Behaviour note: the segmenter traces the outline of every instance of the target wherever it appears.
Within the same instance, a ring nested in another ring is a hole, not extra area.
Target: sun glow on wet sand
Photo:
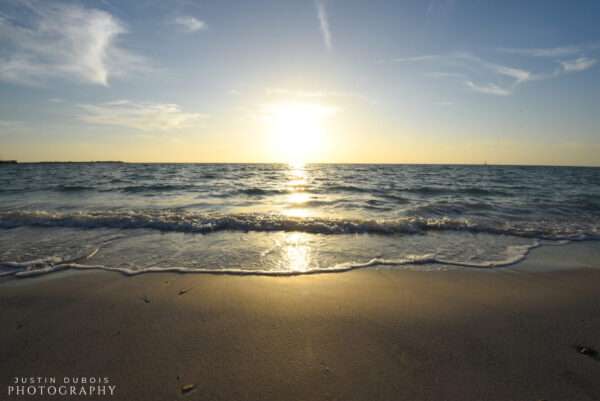
[[[291,233],[287,235],[284,241],[282,263],[285,267],[285,268],[295,272],[300,272],[307,271],[311,266],[311,256],[312,250],[308,240],[307,234],[297,232],[295,233]]]
[[[263,114],[269,135],[269,139],[275,158],[293,165],[301,165],[307,162],[316,161],[325,151],[328,146],[326,127],[327,120],[336,112],[335,108],[316,103],[283,102],[264,106]]]

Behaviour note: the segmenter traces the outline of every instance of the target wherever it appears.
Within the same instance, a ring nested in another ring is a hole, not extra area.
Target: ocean
[[[284,275],[339,271],[378,266],[419,269],[459,268],[498,268],[512,265],[526,258],[532,248],[600,238],[600,168],[510,166],[315,164],[300,166],[277,164],[185,164],[51,163],[0,165],[0,275],[31,276],[70,268],[116,270],[129,275],[155,271],[164,271]]]

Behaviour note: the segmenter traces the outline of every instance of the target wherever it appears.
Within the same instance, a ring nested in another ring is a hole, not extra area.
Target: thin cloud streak
[[[580,54],[585,51],[590,51],[600,49],[600,43],[593,43],[591,44],[583,44],[549,48],[503,48],[497,49],[501,52],[518,55],[533,57],[541,57],[554,58],[574,55],[576,54]]]
[[[438,55],[422,55],[420,56],[406,57],[393,59],[392,62],[399,63],[411,63],[418,62],[435,60],[440,58],[442,56]]]
[[[525,70],[516,68],[499,65],[492,65],[492,69],[497,73],[514,79],[518,83],[526,82],[534,79],[534,75],[530,72]]]
[[[9,133],[10,131],[21,128],[25,125],[22,121],[12,120],[0,120],[0,135],[4,135]]]
[[[498,96],[508,96],[512,94],[512,90],[507,88],[503,88],[497,85],[492,83],[486,84],[477,84],[471,81],[465,81],[466,85],[472,90],[480,93]]]
[[[190,33],[196,32],[202,30],[207,30],[207,24],[203,21],[196,18],[192,16],[180,16],[174,19],[174,23],[181,27],[185,32]]]
[[[125,127],[143,131],[150,131],[159,132],[174,131],[194,126],[210,117],[206,114],[183,112],[179,105],[170,103],[154,103],[144,102],[138,103],[127,100],[116,100],[118,101],[107,102],[99,104],[83,104],[79,107],[85,112],[79,116],[80,121],[96,125],[108,125]]]
[[[590,68],[595,64],[596,64],[597,60],[585,57],[581,57],[575,60],[565,61],[560,62],[561,66],[565,72],[580,72],[586,70]]]
[[[419,62],[433,60],[445,60],[454,66],[461,66],[468,70],[482,70],[490,72],[497,76],[510,78],[514,81],[508,85],[500,85],[496,83],[477,83],[469,79],[464,80],[464,84],[470,89],[480,93],[499,96],[506,96],[511,95],[516,87],[523,83],[534,80],[541,79],[541,76],[536,75],[531,72],[524,69],[507,66],[490,62],[469,53],[455,53],[447,56],[431,55],[410,58],[409,60],[413,62]],[[438,78],[463,78],[468,75],[463,73],[448,72],[450,73],[437,72],[431,77]]]
[[[327,12],[323,0],[315,0],[317,11],[317,16],[319,21],[320,29],[325,47],[330,51],[332,48],[332,39]]]

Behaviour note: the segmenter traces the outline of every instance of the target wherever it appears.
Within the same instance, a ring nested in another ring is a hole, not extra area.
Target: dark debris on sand
[[[179,296],[183,295],[192,290],[192,288],[185,288],[187,289],[183,289],[179,291],[178,295],[181,295]]]
[[[581,345],[576,345],[575,348],[577,352],[581,354],[592,358],[596,360],[600,360],[600,356],[597,350],[594,349],[590,347]]]

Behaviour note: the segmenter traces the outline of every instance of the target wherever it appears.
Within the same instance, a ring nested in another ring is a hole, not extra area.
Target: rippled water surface
[[[598,239],[600,235],[600,169],[555,167],[384,165],[308,165],[304,166],[237,164],[114,164],[24,164],[0,167],[0,274],[28,274],[70,267],[115,269],[131,274],[152,270],[204,271],[279,274],[340,270],[375,265],[416,265],[426,268],[441,263],[485,268],[504,265],[523,259],[531,247],[566,240]]]

